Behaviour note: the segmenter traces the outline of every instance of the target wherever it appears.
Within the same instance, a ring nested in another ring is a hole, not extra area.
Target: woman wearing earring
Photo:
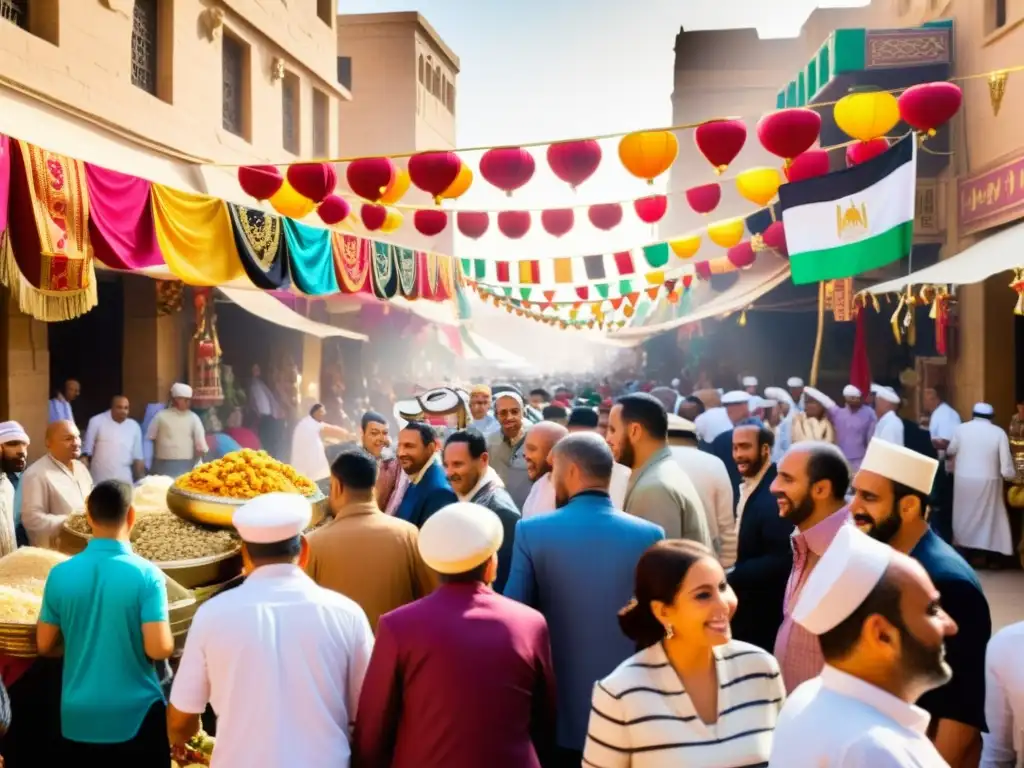
[[[767,765],[776,721],[786,695],[775,657],[755,646],[731,639],[730,620],[738,602],[715,555],[703,545],[687,540],[668,540],[657,543],[644,553],[636,568],[635,599],[619,613],[621,630],[641,649],[595,686],[583,764],[611,768],[739,768]]]

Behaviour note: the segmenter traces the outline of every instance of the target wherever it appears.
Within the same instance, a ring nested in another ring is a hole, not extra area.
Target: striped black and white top
[[[761,768],[768,765],[774,727],[786,694],[776,658],[756,646],[734,640],[714,649],[719,690],[717,722],[707,725],[700,719],[659,642],[625,661],[612,674],[595,685],[583,764],[588,768]]]

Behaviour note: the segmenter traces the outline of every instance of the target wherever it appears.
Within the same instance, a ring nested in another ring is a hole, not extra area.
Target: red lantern
[[[707,214],[713,211],[719,205],[721,198],[721,189],[719,183],[712,183],[691,188],[686,191],[687,202],[696,213],[703,214]]]
[[[410,157],[407,166],[410,179],[417,187],[431,194],[436,204],[440,204],[441,196],[452,184],[458,176],[462,166],[462,160],[454,152],[424,152]]]
[[[397,173],[396,167],[390,158],[383,157],[363,158],[350,162],[346,170],[346,178],[348,185],[355,194],[372,202],[378,201],[385,193],[393,181]]]
[[[429,237],[433,237],[441,233],[447,225],[448,221],[448,215],[446,211],[435,209],[421,209],[415,211],[413,219],[415,228],[423,235]]]
[[[633,205],[638,218],[645,223],[650,224],[655,224],[666,215],[668,200],[666,195],[654,195],[635,200]]]
[[[846,152],[846,161],[848,168],[865,162],[879,156],[889,149],[889,140],[883,136],[863,142],[856,142],[848,146]]]
[[[465,236],[475,240],[483,236],[487,231],[489,227],[489,215],[485,212],[461,211],[456,214],[456,221],[459,231]]]
[[[349,216],[351,209],[349,202],[337,195],[333,194],[326,197],[317,208],[317,212],[323,222],[329,226],[337,224],[343,221]]]
[[[736,157],[742,149],[746,141],[747,131],[745,124],[740,120],[717,120],[704,123],[696,128],[694,132],[695,143],[700,151],[713,167],[717,174],[721,174]]]
[[[332,163],[299,163],[288,166],[287,178],[292,187],[300,194],[315,203],[319,203],[332,193],[337,183],[337,176]]]
[[[702,280],[709,280],[711,276],[710,262],[706,261],[695,263],[694,267],[696,276]]]
[[[768,114],[761,118],[757,125],[757,133],[762,146],[769,152],[786,160],[788,165],[791,160],[812,147],[819,136],[821,127],[821,117],[818,112],[807,108],[790,108]]]
[[[732,247],[727,252],[727,258],[730,264],[739,269],[749,268],[756,261],[756,255],[749,240]]]
[[[681,283],[684,290],[687,290],[691,288],[693,280],[693,276],[688,274],[683,276],[681,280]]]
[[[503,147],[488,150],[481,159],[479,168],[482,176],[494,186],[506,192],[509,197],[516,190],[525,185],[533,176],[535,169],[535,161],[532,155],[525,149],[517,147]]]
[[[541,211],[541,223],[546,232],[555,237],[561,237],[571,231],[574,225],[574,211],[571,209],[553,209]]]
[[[362,204],[360,212],[360,218],[365,228],[370,231],[375,231],[380,229],[384,224],[387,217],[387,208],[383,206],[371,204]]]
[[[497,220],[499,230],[507,237],[511,239],[520,239],[529,232],[531,224],[531,217],[529,211],[518,211],[512,210],[499,212]]]
[[[237,173],[240,186],[250,196],[258,200],[266,200],[273,196],[283,185],[284,179],[277,167],[272,165],[256,165],[254,166],[244,166],[239,168]]]
[[[588,217],[592,225],[601,230],[607,231],[613,229],[621,222],[623,214],[622,207],[617,202],[591,205],[588,210]]]
[[[788,182],[797,182],[827,174],[830,169],[830,160],[828,151],[821,149],[809,149],[793,158],[784,169]]]
[[[769,225],[762,234],[762,238],[766,246],[774,250],[780,255],[784,257],[788,257],[788,251],[786,241],[784,225],[782,221],[776,221]]]
[[[602,151],[599,143],[595,140],[582,140],[578,141],[561,142],[549,145],[547,152],[547,162],[556,176],[561,180],[569,184],[574,190],[594,173],[598,167],[602,158]]]
[[[948,82],[932,82],[912,86],[903,92],[898,100],[900,114],[903,120],[916,130],[929,136],[934,136],[937,128],[953,117],[960,108],[962,101],[962,89],[955,84]]]

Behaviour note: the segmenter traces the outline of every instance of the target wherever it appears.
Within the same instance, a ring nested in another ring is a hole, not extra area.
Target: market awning
[[[329,338],[344,338],[367,342],[369,336],[311,320],[290,309],[272,295],[257,289],[248,290],[235,288],[219,287],[218,290],[231,301],[248,312],[266,321],[322,339]]]
[[[982,282],[992,275],[1024,266],[1024,221],[987,237],[950,258],[902,277],[886,281],[870,287],[865,291],[872,294],[881,294],[901,291],[909,285],[964,285]]]
[[[471,332],[469,334],[473,343],[479,351],[479,355],[467,346],[465,356],[467,360],[476,360],[493,363],[505,367],[526,367],[530,365],[528,361],[478,334]]]

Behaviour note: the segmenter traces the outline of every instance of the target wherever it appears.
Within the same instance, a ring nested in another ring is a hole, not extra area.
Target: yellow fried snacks
[[[318,488],[312,481],[298,473],[294,468],[275,459],[265,452],[243,449],[227,454],[218,460],[200,465],[189,473],[178,478],[175,484],[181,490],[199,494],[238,499],[249,499],[264,494],[276,492],[297,493],[308,496],[316,494]]]
[[[0,559],[0,623],[33,624],[38,618],[43,590],[47,576],[53,566],[69,558],[58,552],[32,547],[24,547]]]

